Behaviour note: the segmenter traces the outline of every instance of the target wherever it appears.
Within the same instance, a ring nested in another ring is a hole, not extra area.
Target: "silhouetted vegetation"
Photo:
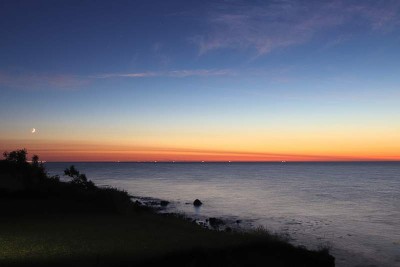
[[[169,215],[160,215],[147,208],[133,202],[127,192],[111,188],[102,188],[97,186],[73,166],[68,167],[63,173],[71,180],[61,182],[60,177],[48,175],[38,156],[34,155],[31,163],[27,162],[27,151],[23,149],[3,154],[5,159],[0,161],[0,208],[2,215],[0,222],[0,266],[158,266],[162,265],[187,266],[334,266],[334,259],[326,250],[312,251],[296,247],[277,237],[263,232],[246,233],[213,231],[205,229],[185,219]],[[222,221],[216,218],[210,218],[210,224],[219,225]]]
[[[73,184],[81,187],[88,190],[92,190],[96,189],[96,187],[92,181],[88,180],[85,174],[79,174],[81,173],[77,170],[75,168],[72,164],[70,167],[64,170],[64,174],[72,178],[72,179],[70,182]]]
[[[106,212],[111,212],[124,213],[141,208],[139,206],[131,202],[129,194],[126,192],[112,188],[98,188],[92,181],[88,180],[85,174],[81,174],[74,166],[71,166],[64,171],[65,175],[72,179],[69,181],[61,181],[59,176],[49,176],[46,172],[44,166],[40,161],[38,155],[33,155],[31,164],[27,162],[27,151],[24,149],[15,151],[2,153],[6,159],[0,161],[0,195],[2,198],[43,199],[45,200],[41,207],[33,207],[34,211],[42,210],[44,211],[46,207],[52,211],[65,212],[97,212],[101,211]],[[15,212],[11,207],[2,212]]]
[[[3,157],[4,155],[6,161],[11,162],[18,164],[25,164],[27,160],[27,150],[25,149],[20,149],[22,150],[17,150],[10,152],[5,151],[3,154]],[[35,154],[34,158],[38,161],[38,158]]]

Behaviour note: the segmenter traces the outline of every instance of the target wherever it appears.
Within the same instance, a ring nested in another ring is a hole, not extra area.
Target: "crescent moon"
[[[34,128],[32,128],[31,132],[34,133],[36,132],[36,129]]]

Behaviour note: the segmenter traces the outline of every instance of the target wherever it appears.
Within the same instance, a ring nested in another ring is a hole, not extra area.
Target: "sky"
[[[0,151],[28,148],[29,155],[38,154],[42,160],[51,161],[339,161],[400,160],[400,0],[318,0],[246,1],[242,0],[210,1],[149,1],[36,1],[1,0],[0,8]]]

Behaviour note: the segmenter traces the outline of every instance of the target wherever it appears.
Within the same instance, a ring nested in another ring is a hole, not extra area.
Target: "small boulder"
[[[198,207],[202,205],[202,203],[199,199],[195,199],[197,200],[194,200],[193,205],[196,207]]]
[[[168,205],[169,203],[169,201],[162,200],[160,203],[161,206],[164,207]]]
[[[208,219],[210,220],[208,221],[211,227],[215,228],[219,228],[219,226],[224,224],[224,222],[220,219],[212,217]]]

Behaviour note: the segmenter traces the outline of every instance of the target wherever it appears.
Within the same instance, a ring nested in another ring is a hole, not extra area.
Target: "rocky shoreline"
[[[250,230],[252,226],[250,222],[245,221],[241,219],[232,219],[216,217],[211,217],[199,214],[195,216],[186,214],[182,212],[176,211],[170,211],[172,210],[176,210],[176,203],[156,198],[151,197],[131,196],[131,200],[136,204],[142,206],[150,208],[156,211],[157,213],[165,215],[171,215],[180,217],[197,224],[207,229],[219,231],[224,231],[228,232],[235,231],[241,232]],[[185,202],[185,205],[192,205],[196,209],[200,209],[203,204],[200,199],[196,199],[192,202]],[[200,201],[200,205],[198,201]]]

